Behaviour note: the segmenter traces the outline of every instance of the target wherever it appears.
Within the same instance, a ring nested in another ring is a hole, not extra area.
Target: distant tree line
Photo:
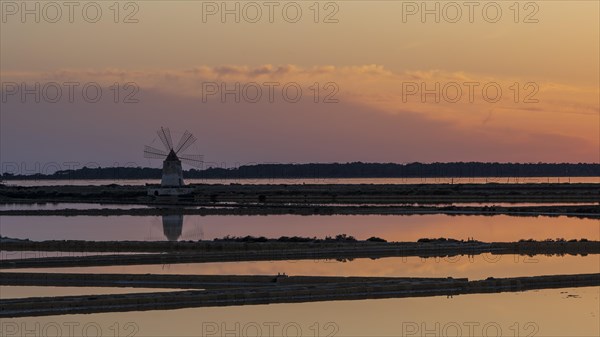
[[[583,177],[600,176],[600,164],[582,163],[493,163],[471,162],[437,163],[412,163],[406,164],[384,163],[370,163],[355,162],[351,163],[305,164],[262,164],[242,166],[235,168],[220,168],[192,169],[184,173],[185,179],[225,179],[296,178],[436,178],[503,177],[569,177],[579,176]],[[58,171],[52,174],[45,174],[19,175],[8,173],[2,175],[2,180],[13,180],[20,179],[39,180],[80,179],[84,180],[105,179],[161,179],[161,169],[155,168],[131,167],[120,167],[90,168],[84,167],[80,169]]]

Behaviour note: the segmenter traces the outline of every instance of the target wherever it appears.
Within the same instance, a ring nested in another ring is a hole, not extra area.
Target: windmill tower
[[[190,146],[196,142],[197,138],[186,130],[179,141],[174,147],[169,128],[161,127],[157,132],[159,138],[164,147],[164,150],[146,145],[144,151],[144,157],[154,159],[163,159],[163,165],[161,183],[161,189],[152,189],[148,193],[156,196],[161,195],[178,195],[188,191],[183,190],[184,185],[182,163],[197,167],[201,167],[203,162],[203,155],[188,154],[184,153]]]

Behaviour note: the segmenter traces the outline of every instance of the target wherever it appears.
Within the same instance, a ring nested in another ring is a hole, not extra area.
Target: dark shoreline
[[[172,214],[221,215],[265,215],[288,214],[311,215],[357,214],[378,215],[438,214],[461,215],[495,215],[502,214],[520,216],[570,216],[582,218],[600,218],[600,184],[437,184],[403,185],[250,185],[231,184],[227,185],[190,185],[191,193],[181,197],[156,197],[147,195],[148,186],[42,186],[34,187],[0,186],[0,204],[67,203],[89,203],[113,205],[137,205],[146,207],[122,209],[106,209],[8,210],[0,211],[1,216],[83,216],[115,216],[124,215],[151,216]],[[533,203],[527,206],[512,205],[492,206],[447,206],[452,203]],[[562,205],[534,205],[548,202]],[[575,205],[578,203],[590,203],[593,205]]]
[[[496,215],[527,216],[563,216],[593,219],[600,219],[600,206],[568,206],[564,205],[558,206],[485,206],[481,207],[465,206],[365,206],[301,205],[245,205],[230,205],[226,207],[200,207],[196,208],[172,207],[141,208],[119,209],[68,209],[46,210],[10,210],[0,211],[0,216],[156,216],[176,214],[183,215],[199,215],[203,216],[214,215],[313,215],[416,215],[423,214],[468,215],[483,215],[492,216]]]
[[[577,184],[489,184],[398,184],[376,185],[372,184],[288,185],[244,185],[240,184],[218,185],[188,185],[192,190],[191,194],[177,198],[147,196],[148,187],[157,187],[156,185],[136,186],[107,185],[103,186],[44,186],[28,187],[0,185],[0,203],[63,202],[98,203],[155,205],[163,203],[169,204],[190,205],[209,203],[260,203],[279,204],[283,203],[340,204],[366,204],[417,203],[480,202],[600,202],[600,184],[583,183]]]
[[[509,292],[519,292],[529,290],[600,286],[600,274],[579,274],[505,278],[470,281],[466,279],[455,279],[367,278],[344,281],[342,277],[335,280],[311,282],[310,277],[304,277],[305,282],[287,284],[282,276],[269,276],[273,281],[270,286],[248,287],[238,287],[235,283],[228,287],[216,289],[132,294],[71,296],[7,299],[0,301],[0,317],[6,318],[110,312],[146,311],[219,306],[232,306],[283,303],[297,303],[325,301],[418,297]]]
[[[323,179],[332,178],[336,179],[353,178],[421,178],[464,179],[480,177],[498,178],[563,177],[600,177],[600,163],[541,163],[477,162],[437,162],[425,163],[415,162],[402,164],[398,163],[347,162],[345,163],[249,163],[227,168],[221,167],[221,163],[203,163],[202,167],[183,171],[186,179]],[[43,174],[44,169],[38,168],[39,173],[25,174],[18,174],[20,167],[14,163],[6,167],[6,171],[15,171],[16,175],[9,172],[0,176],[7,180],[49,180],[72,179],[88,180],[117,179],[160,179],[161,173],[160,168],[140,167],[95,167],[99,165],[94,163],[93,167],[85,167],[57,171],[52,174]]]
[[[5,239],[2,243],[2,251],[39,251],[128,253],[103,255],[50,257],[0,260],[0,269],[76,267],[196,263],[256,261],[329,259],[345,260],[359,258],[410,257],[448,257],[462,255],[478,255],[482,254],[503,255],[509,254],[514,255],[577,255],[600,254],[600,241],[531,241],[486,243],[475,241],[391,242],[387,243],[362,241],[350,242],[220,242],[209,241],[191,242],[132,242],[52,241],[35,242],[24,240],[9,241]],[[127,254],[135,252],[148,254]]]

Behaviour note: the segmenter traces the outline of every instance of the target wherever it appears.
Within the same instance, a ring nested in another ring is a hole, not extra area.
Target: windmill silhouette
[[[163,232],[166,238],[170,241],[177,241],[182,234],[183,222],[183,214],[170,214],[168,215],[163,215],[162,218]]]
[[[164,146],[164,150],[147,145],[144,147],[144,157],[152,159],[163,159],[163,165],[161,183],[161,187],[184,187],[182,164],[183,163],[196,167],[201,168],[203,163],[203,155],[187,154],[184,152],[193,144],[197,141],[197,138],[187,130],[182,136],[176,146],[173,146],[170,130],[162,126],[157,132],[159,138]]]
[[[173,212],[153,219],[151,222],[144,240],[155,241],[163,241],[165,238],[170,241],[187,240],[195,241],[204,239],[204,231],[200,221],[200,217],[186,217],[182,214],[177,212]]]

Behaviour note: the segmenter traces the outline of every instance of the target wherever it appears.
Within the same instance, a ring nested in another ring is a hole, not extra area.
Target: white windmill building
[[[192,189],[184,187],[182,163],[197,167],[202,167],[203,159],[203,155],[187,154],[183,153],[198,139],[186,130],[176,146],[173,146],[170,129],[162,127],[157,131],[159,138],[164,146],[165,150],[158,149],[151,146],[145,146],[144,153],[144,158],[163,159],[163,165],[161,181],[161,188],[150,188],[148,194],[153,196],[170,195],[180,195],[190,193]]]

